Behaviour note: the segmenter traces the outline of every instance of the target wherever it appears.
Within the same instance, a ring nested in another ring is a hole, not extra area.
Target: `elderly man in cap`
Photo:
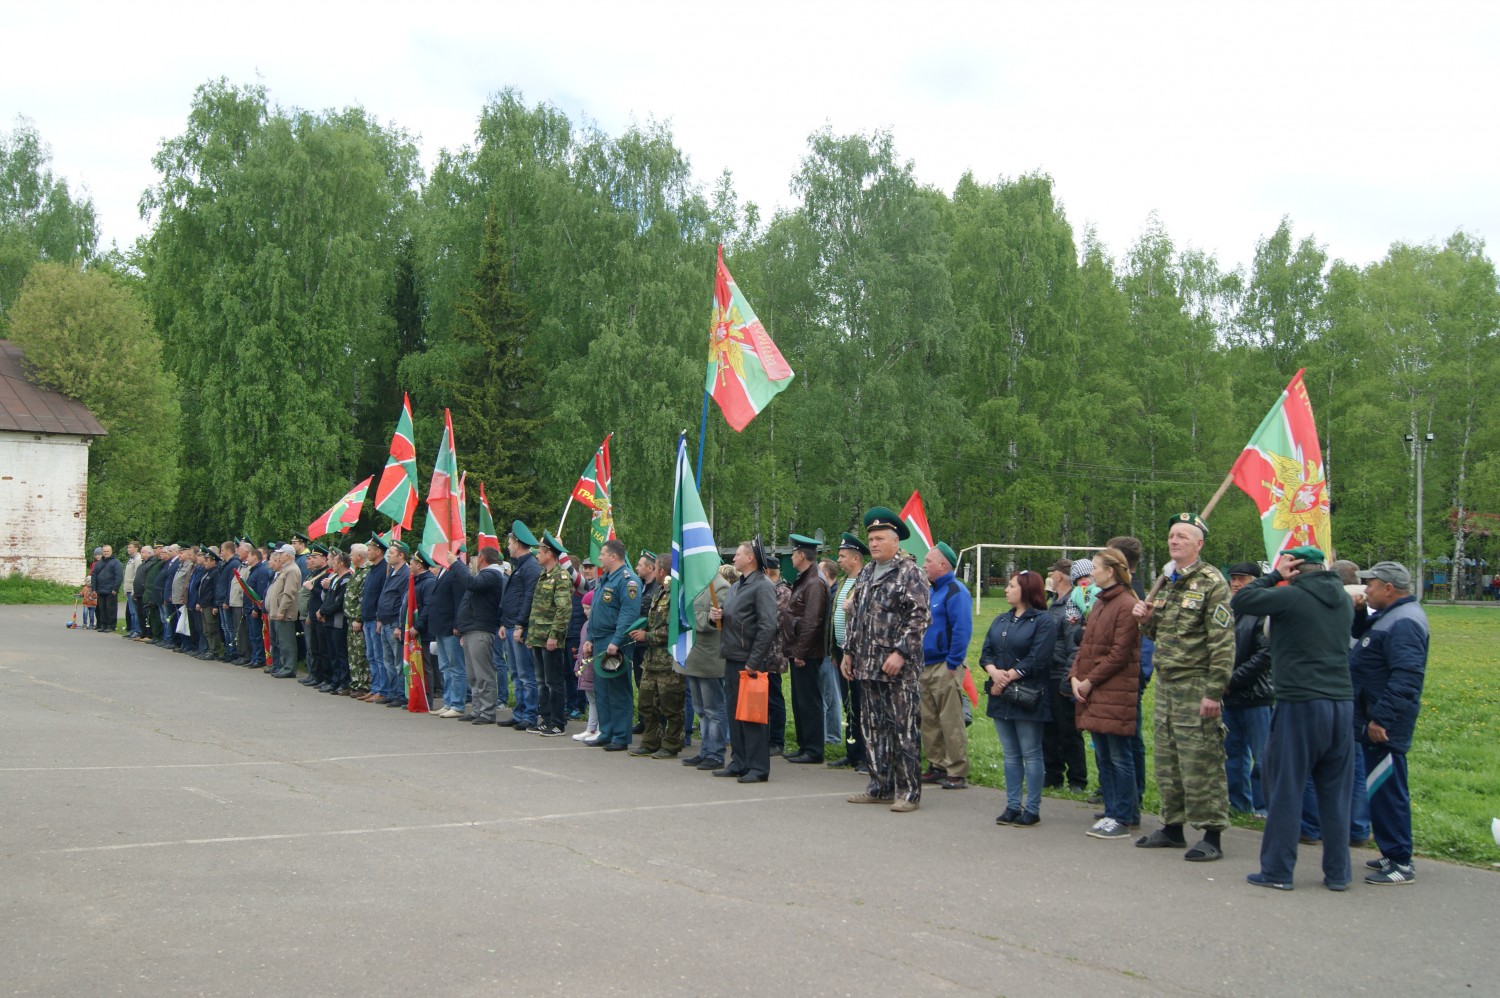
[[[1262,840],[1259,872],[1248,875],[1250,884],[1285,891],[1292,890],[1304,785],[1310,776],[1315,784],[1319,810],[1334,829],[1347,826],[1353,773],[1353,695],[1348,665],[1348,640],[1354,609],[1339,577],[1326,569],[1324,552],[1312,546],[1298,546],[1282,553],[1270,573],[1243,586],[1231,601],[1234,612],[1269,617],[1272,674],[1276,700],[1263,769],[1268,815]],[[1346,891],[1351,877],[1349,843],[1344,835],[1329,835],[1323,843],[1323,885],[1333,891]]]
[[[549,532],[545,531],[535,556],[540,571],[534,587],[526,633],[528,648],[532,658],[533,671],[538,680],[538,718],[535,730],[545,738],[564,735],[567,721],[565,648],[569,623],[572,615],[572,582],[560,559],[568,554],[561,542]]]
[[[535,587],[542,570],[532,550],[538,546],[537,538],[527,525],[518,519],[513,522],[506,542],[513,567],[501,599],[499,636],[505,671],[516,685],[515,704],[511,717],[498,722],[500,726],[520,731],[531,731],[538,727],[538,678],[526,637]],[[497,662],[498,683],[501,703],[505,698],[507,681]]]
[[[1354,695],[1354,730],[1364,757],[1372,832],[1382,857],[1367,863],[1371,870],[1364,880],[1373,885],[1400,885],[1414,882],[1410,801],[1406,757],[1411,746],[1421,702],[1429,644],[1428,620],[1412,593],[1412,578],[1404,566],[1392,561],[1381,561],[1357,576],[1367,585],[1363,600],[1375,613],[1356,613],[1351,631],[1355,642],[1349,657]]]
[[[1263,615],[1251,613],[1230,599],[1234,617],[1235,659],[1230,681],[1224,696],[1222,716],[1225,726],[1226,774],[1230,809],[1265,816],[1266,800],[1262,779],[1263,763],[1275,698],[1271,675],[1271,656]],[[1253,562],[1241,562],[1230,566],[1228,580],[1232,596],[1262,576],[1261,568]]]
[[[861,703],[858,685],[845,678],[842,671],[848,621],[846,607],[849,603],[869,549],[856,535],[846,532],[841,535],[837,559],[840,576],[834,587],[830,628],[830,652],[839,678],[842,698],[847,710],[845,742],[847,751],[842,759],[828,763],[829,768],[854,768],[862,771],[865,767],[865,750],[860,708]]]
[[[639,689],[638,709],[643,726],[641,744],[629,750],[632,756],[649,756],[656,759],[677,758],[683,746],[685,687],[684,677],[676,669],[669,642],[671,602],[670,594],[671,554],[657,556],[654,573],[663,581],[656,589],[649,604],[645,605],[644,626],[630,630],[628,636],[638,646],[646,649]]]
[[[328,548],[320,543],[313,543],[309,548],[305,561],[306,569],[299,593],[299,612],[302,616],[306,653],[307,675],[298,681],[304,685],[319,687],[329,679],[331,657],[324,648],[324,625],[319,615],[326,590],[322,583],[328,575]]]
[[[909,527],[887,507],[874,507],[865,515],[866,537],[873,560],[862,569],[846,612],[848,629],[842,673],[860,686],[869,782],[866,791],[848,797],[850,803],[886,803],[897,813],[915,811],[920,803],[919,677],[923,663],[923,638],[931,620],[929,581],[915,561],[899,557],[899,541],[909,537]]]
[[[387,541],[379,535],[372,535],[366,545],[367,568],[359,592],[359,623],[351,629],[361,634],[364,651],[363,672],[359,671],[360,662],[351,661],[351,679],[354,685],[369,687],[358,699],[371,703],[382,697],[387,644],[382,634],[379,619],[379,606],[389,565],[387,557]]]
[[[410,547],[403,541],[393,539],[387,551],[388,565],[377,608],[377,618],[380,624],[380,636],[383,643],[383,665],[377,697],[369,701],[395,708],[402,708],[408,705],[407,690],[403,668],[405,656],[405,612],[411,569],[407,561],[410,555]]]
[[[272,566],[276,573],[266,598],[267,611],[270,618],[278,668],[270,674],[275,678],[294,678],[296,674],[296,628],[298,613],[297,593],[301,585],[301,573],[296,564],[294,549],[289,545],[282,545],[272,557]]]
[[[1163,569],[1164,581],[1154,600],[1137,603],[1133,610],[1143,634],[1155,641],[1154,670],[1158,679],[1154,711],[1154,745],[1163,827],[1136,841],[1137,847],[1185,849],[1184,823],[1203,830],[1203,839],[1184,853],[1184,859],[1198,863],[1222,858],[1221,833],[1229,824],[1220,700],[1232,673],[1234,647],[1228,585],[1218,571],[1200,557],[1209,527],[1194,513],[1181,513],[1169,520],[1168,549],[1172,559]]]
[[[784,611],[778,613],[778,625],[782,636],[784,653],[790,661],[792,708],[798,751],[786,758],[789,763],[820,764],[824,761],[825,743],[824,713],[820,677],[821,664],[826,651],[829,592],[817,570],[817,554],[821,545],[814,538],[791,533],[791,561],[797,573]]]
[[[931,622],[924,635],[923,648],[924,667],[920,675],[920,724],[930,769],[922,775],[922,782],[935,783],[945,789],[965,788],[969,765],[963,711],[964,695],[961,670],[967,669],[966,658],[972,634],[973,611],[971,596],[954,574],[957,557],[951,546],[941,540],[925,555],[923,568],[930,585]]]

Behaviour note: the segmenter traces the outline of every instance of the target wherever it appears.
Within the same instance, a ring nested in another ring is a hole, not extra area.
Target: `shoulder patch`
[[[1213,620],[1219,627],[1224,628],[1228,627],[1232,621],[1232,617],[1231,613],[1227,607],[1221,604],[1215,610],[1213,614]]]
[[[635,599],[638,595],[638,583],[633,580],[627,582],[626,587],[627,599]]]

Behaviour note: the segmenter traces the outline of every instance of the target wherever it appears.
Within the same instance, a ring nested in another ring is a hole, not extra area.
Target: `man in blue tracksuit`
[[[1411,574],[1399,563],[1382,560],[1358,576],[1366,585],[1365,602],[1376,611],[1373,615],[1356,614],[1351,633],[1356,642],[1350,652],[1350,670],[1354,688],[1354,730],[1364,755],[1372,832],[1382,857],[1367,864],[1373,870],[1364,880],[1377,886],[1413,883],[1411,815],[1406,755],[1411,746],[1424,682],[1430,632],[1425,614],[1413,596]]]

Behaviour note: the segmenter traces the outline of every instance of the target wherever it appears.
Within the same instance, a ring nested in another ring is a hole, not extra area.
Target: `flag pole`
[[[1233,470],[1226,477],[1198,516],[1205,521],[1234,481]],[[1162,586],[1169,580],[1165,574],[1159,574],[1155,581],[1146,598],[1147,603],[1153,601]]]
[[[573,501],[573,496],[570,494],[562,514],[556,533],[558,537],[562,537],[563,526]]]
[[[695,487],[701,490],[701,475],[704,453],[704,447],[706,432],[706,425],[709,408],[710,393],[705,388],[700,423],[700,431],[699,444],[695,474]]]

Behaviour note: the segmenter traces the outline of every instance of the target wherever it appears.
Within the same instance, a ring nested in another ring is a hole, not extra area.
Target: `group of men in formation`
[[[669,647],[672,559],[643,549],[633,571],[624,544],[611,539],[575,573],[559,540],[515,520],[504,542],[440,566],[402,541],[375,536],[341,551],[295,535],[289,543],[131,544],[123,567],[107,547],[90,572],[99,600],[98,631],[116,631],[115,593],[127,604],[127,637],[203,659],[218,659],[373,704],[408,708],[409,639],[418,644],[431,715],[555,738],[587,716],[575,741],[654,759],[679,758],[700,723],[700,749],[681,763],[749,783],[769,779],[769,757],[859,770],[869,782],[850,802],[887,804],[897,813],[918,810],[923,786],[967,787],[968,664],[974,609],[951,546],[939,541],[919,564],[899,548],[909,528],[890,508],[874,507],[864,518],[865,534],[842,534],[835,559],[819,560],[821,542],[793,533],[790,583],[758,538],[745,543],[695,601],[691,650],[680,663]],[[1231,806],[1266,817],[1257,885],[1290,891],[1298,843],[1322,839],[1324,886],[1343,891],[1351,880],[1350,846],[1373,836],[1382,855],[1368,863],[1367,883],[1414,882],[1406,761],[1418,713],[1427,653],[1427,624],[1404,566],[1383,561],[1364,572],[1306,545],[1283,554],[1269,571],[1244,561],[1223,574],[1201,557],[1209,527],[1186,512],[1168,524],[1169,561],[1150,596],[1133,607],[1140,644],[1138,698],[1155,678],[1154,741],[1162,826],[1135,842],[1143,848],[1183,848],[1191,860],[1219,859]],[[1083,704],[1065,678],[1094,606],[1093,562],[1063,559],[1047,575],[1059,636],[1049,662],[1036,662],[1053,705],[1044,740],[1046,783],[1083,791],[1090,778],[1073,710]],[[741,683],[770,673],[764,721],[741,710]],[[1139,539],[1117,536],[1106,545],[1135,573],[1143,552]],[[1134,730],[1136,806],[1145,793],[1139,698]],[[785,746],[787,707],[780,675],[788,671],[795,752]],[[1203,841],[1187,850],[1185,824],[1203,831]],[[1002,683],[984,682],[992,699],[1004,693]]]

